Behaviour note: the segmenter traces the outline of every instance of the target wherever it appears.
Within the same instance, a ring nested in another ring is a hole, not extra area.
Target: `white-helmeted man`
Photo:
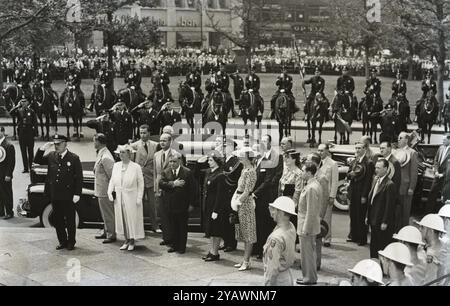
[[[442,264],[438,272],[439,277],[446,275],[450,273],[450,201],[448,201],[449,204],[444,205],[439,211],[438,215],[443,218],[444,222],[444,227],[446,234],[441,237],[441,260]],[[450,278],[448,277],[442,281],[441,285],[450,286]]]
[[[378,251],[383,271],[384,274],[389,277],[389,286],[412,286],[413,284],[410,278],[406,276],[404,271],[406,267],[414,266],[412,265],[410,252],[404,244],[398,242],[394,242],[390,244],[383,250]]]

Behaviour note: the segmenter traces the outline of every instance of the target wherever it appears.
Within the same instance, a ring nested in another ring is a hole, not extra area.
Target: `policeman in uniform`
[[[133,122],[131,114],[127,111],[125,103],[119,99],[115,106],[111,109],[115,110],[111,113],[110,118],[114,125],[114,134],[118,145],[123,145],[128,144],[128,142],[133,136]]]
[[[19,103],[18,107],[11,111],[11,114],[18,118],[18,131],[19,143],[23,161],[24,169],[22,173],[29,173],[34,157],[34,146],[35,142],[34,138],[38,132],[38,127],[37,118],[36,114],[33,109],[29,107],[29,101],[26,99],[22,99]]]
[[[225,63],[221,62],[219,66],[219,71],[216,73],[217,87],[223,94],[224,92],[227,100],[228,98],[231,102],[231,105],[232,117],[236,117],[237,116],[236,112],[234,108],[234,102],[229,91],[230,79],[229,75],[227,73],[225,67],[226,69]]]
[[[336,88],[337,92],[349,95],[353,98],[353,93],[355,89],[355,83],[353,78],[349,74],[349,70],[347,66],[344,66],[342,70],[342,75],[338,78]]]
[[[141,87],[141,80],[142,82],[141,72],[137,69],[136,68],[136,60],[134,59],[130,61],[130,70],[126,73],[124,81],[127,85],[128,88],[134,88],[139,96],[142,98],[144,96]]]
[[[23,59],[20,59],[18,64],[18,68],[15,72],[14,77],[14,83],[20,88],[22,88],[24,97],[28,99],[31,99],[32,95],[32,93],[30,85],[31,79],[32,81],[31,71],[26,67]]]
[[[252,90],[255,95],[259,95],[260,85],[260,80],[259,76],[255,73],[255,66],[252,66],[250,71],[245,80],[245,86],[247,90]]]
[[[155,79],[156,74],[159,75],[160,80],[163,92],[164,92],[164,97],[168,98],[172,98],[172,96],[169,88],[170,80],[169,76],[164,67],[162,62],[160,60],[156,66],[156,70],[154,75],[153,76],[151,81],[154,86],[158,86],[154,83],[156,82],[156,77]]]
[[[55,135],[52,142],[47,143],[37,151],[34,162],[41,165],[48,165],[48,171],[45,186],[45,193],[52,204],[53,210],[54,224],[59,242],[59,245],[55,248],[58,250],[66,249],[73,250],[76,243],[76,205],[80,200],[83,184],[83,172],[80,159],[77,155],[67,150],[67,143],[68,139],[64,136],[59,135]],[[53,144],[56,150],[45,155],[45,153]]]
[[[169,99],[167,99],[165,104],[164,105],[161,110],[162,112],[161,122],[161,126],[165,127],[166,126],[172,126],[177,122],[181,122],[181,116],[177,111],[173,110],[173,105],[172,107],[173,100]]]
[[[311,77],[309,80],[304,80],[302,83],[302,87],[305,93],[305,85],[311,85],[311,89],[310,93],[308,97],[308,101],[314,100],[317,93],[319,93],[323,94],[325,86],[325,81],[321,76],[321,72],[318,66],[315,69],[315,76]]]
[[[75,87],[75,90],[79,96],[82,109],[86,108],[85,107],[85,101],[84,94],[81,89],[81,72],[75,65],[75,60],[71,59],[69,63],[68,69],[64,72],[64,79],[66,84],[66,88],[65,88],[63,93],[60,98],[61,105],[63,105],[63,101],[65,96],[68,92],[68,87],[73,86]]]
[[[402,74],[399,69],[398,71],[397,69],[396,80],[393,81],[392,85],[392,89],[393,93],[392,94],[392,98],[396,98],[400,95],[404,97],[406,97],[407,87],[407,85],[404,79],[403,78]]]
[[[290,100],[292,106],[292,110],[293,108],[295,113],[298,109],[295,104],[295,99],[292,92],[293,84],[293,79],[287,72],[287,68],[284,64],[283,66],[281,75],[279,75],[275,84],[277,87],[278,85],[278,89],[274,96],[272,97],[271,102],[271,111],[272,109],[271,119],[274,119],[275,113],[275,104],[278,97],[282,91],[287,94]]]
[[[150,135],[159,135],[161,127],[161,117],[162,111],[157,111],[153,106],[153,101],[148,99],[143,102],[136,108],[132,111],[132,115],[136,115],[138,119],[138,126],[147,125],[150,127]]]
[[[201,73],[198,68],[197,68],[195,63],[193,63],[191,67],[191,71],[186,75],[186,84],[190,87],[196,88],[195,89],[196,93],[203,99],[203,93],[201,89],[202,81],[201,77]]]
[[[100,116],[93,120],[89,120],[85,125],[90,128],[95,129],[97,134],[105,134],[107,141],[107,147],[110,152],[114,156],[114,152],[117,148],[117,142],[115,138],[114,128],[114,124],[111,122],[109,112],[104,110]]]
[[[106,92],[112,92],[115,97],[114,86],[114,75],[113,71],[107,68],[107,64],[105,59],[101,59],[100,62],[100,68],[97,72],[94,78],[94,80],[100,84],[100,85],[106,89]],[[92,102],[88,108],[91,112],[94,110],[94,105]],[[91,101],[94,101],[94,89],[91,95]]]
[[[435,96],[437,92],[437,87],[436,83],[433,78],[433,69],[430,69],[427,74],[425,80],[422,81],[422,90],[423,92],[422,99],[425,99],[427,96],[430,91],[432,95]]]
[[[230,77],[233,81],[233,88],[235,100],[237,105],[241,104],[240,103],[241,96],[244,89],[244,81],[240,75],[239,72],[239,70],[238,69],[235,73],[231,74],[230,73]]]
[[[51,86],[52,82],[52,79],[50,71],[47,66],[47,60],[43,59],[42,58],[40,67],[37,71],[35,75],[35,82],[37,82],[41,84],[49,93],[53,94],[55,105],[58,103],[58,98],[57,93],[53,90]]]
[[[372,68],[370,72],[370,77],[366,82],[366,87],[364,91],[364,94],[369,95],[375,95],[377,99],[381,99],[381,82],[377,77],[377,72],[376,68]]]

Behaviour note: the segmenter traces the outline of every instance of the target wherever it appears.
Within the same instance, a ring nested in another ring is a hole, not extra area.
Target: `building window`
[[[196,6],[196,2],[199,0],[187,0],[187,6],[190,8],[195,8]]]
[[[207,2],[208,8],[212,9],[216,9],[217,8],[216,4],[216,0],[208,0]]]
[[[219,7],[222,9],[229,9],[229,5],[228,0],[219,0]]]
[[[184,0],[175,0],[175,7],[182,8],[184,7]]]

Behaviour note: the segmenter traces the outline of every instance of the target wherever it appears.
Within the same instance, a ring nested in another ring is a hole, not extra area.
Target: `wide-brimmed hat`
[[[115,152],[113,153],[120,154],[120,152],[125,150],[130,152],[131,153],[136,153],[136,151],[129,145],[119,145],[115,151],[113,151]]]
[[[252,149],[253,148],[248,147],[244,147],[240,149],[233,152],[232,154],[237,157],[243,157],[247,156],[255,158],[261,155],[261,153]]]
[[[290,198],[285,196],[280,196],[282,197],[277,198],[274,202],[269,204],[269,206],[277,209],[292,215],[296,215],[297,214],[295,211],[295,205],[294,201]]]

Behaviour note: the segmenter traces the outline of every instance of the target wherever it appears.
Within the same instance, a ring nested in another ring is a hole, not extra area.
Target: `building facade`
[[[234,0],[157,0],[154,7],[142,7],[138,5],[126,6],[118,10],[115,14],[119,18],[123,16],[137,16],[139,19],[148,17],[158,26],[161,34],[161,46],[170,48],[191,47],[228,47],[232,44],[212,27],[213,22],[220,26],[220,31],[229,32],[235,32],[239,31],[239,24],[233,20],[231,7]],[[103,36],[101,32],[96,32],[94,35],[94,45],[103,45]]]

